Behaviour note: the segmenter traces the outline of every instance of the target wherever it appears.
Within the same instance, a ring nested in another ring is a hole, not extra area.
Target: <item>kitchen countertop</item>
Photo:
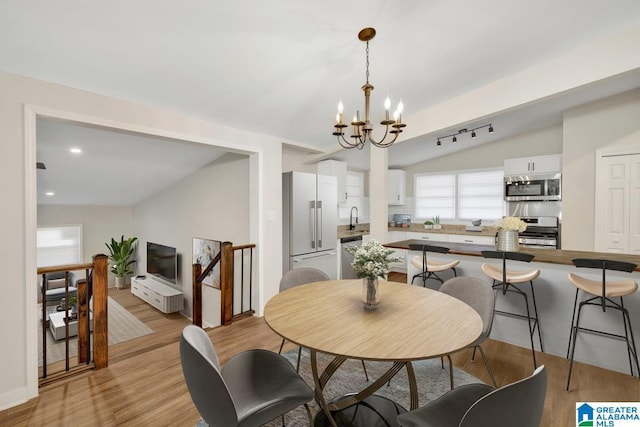
[[[546,263],[568,265],[573,265],[571,260],[575,258],[593,258],[614,259],[618,261],[629,262],[638,265],[635,270],[640,272],[640,256],[636,255],[598,252],[554,249],[544,249],[520,247],[519,252],[533,255],[535,257],[533,261]],[[464,243],[444,242],[428,241],[429,245],[448,247],[451,254],[455,254],[482,257],[481,252],[487,250],[496,250],[495,245],[484,245]],[[396,249],[409,249],[409,244],[425,244],[425,241],[414,239],[394,242],[384,244],[383,246]]]
[[[388,231],[413,232],[440,234],[451,234],[475,236],[495,236],[497,232],[497,227],[491,226],[483,226],[482,231],[474,232],[465,231],[466,225],[459,225],[443,224],[441,229],[425,229],[423,224],[419,223],[412,223],[410,227],[388,227]],[[363,224],[358,224],[354,230],[349,230],[349,225],[342,225],[338,226],[337,235],[338,239],[354,236],[360,236],[369,234],[369,223],[361,223]]]

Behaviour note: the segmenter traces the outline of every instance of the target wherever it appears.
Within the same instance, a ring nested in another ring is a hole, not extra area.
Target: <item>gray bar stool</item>
[[[637,265],[632,263],[602,259],[590,259],[579,258],[571,260],[577,268],[590,268],[602,270],[601,280],[594,280],[572,273],[568,273],[569,280],[576,288],[567,356],[568,359],[570,350],[570,363],[567,384],[567,392],[569,389],[578,330],[621,339],[625,339],[627,346],[631,375],[634,376],[634,368],[633,361],[635,361],[636,372],[640,377],[640,368],[636,346],[628,310],[624,306],[623,297],[635,293],[639,287],[633,279],[626,279],[606,282],[606,270],[626,272],[630,273],[636,269]],[[602,331],[585,328],[579,326],[581,311],[585,305],[601,306],[603,313],[608,308],[620,311],[623,315],[624,335],[614,334]],[[589,298],[584,300],[579,303],[576,317],[576,310],[578,294],[582,290]],[[619,304],[611,299],[615,297],[621,298]]]
[[[515,317],[527,320],[528,324],[534,368],[537,367],[533,337],[536,329],[538,333],[540,347],[540,351],[544,352],[538,315],[533,282],[540,274],[540,270],[537,269],[524,271],[508,271],[506,265],[506,261],[511,260],[525,262],[531,262],[535,256],[517,252],[499,251],[482,251],[482,254],[485,258],[502,259],[502,268],[486,263],[481,265],[481,269],[487,276],[493,280],[493,289],[497,291],[501,289],[503,296],[508,292],[513,292],[523,297],[525,302],[526,312],[526,316],[521,314],[494,310],[494,313]],[[527,293],[520,289],[517,284],[529,282],[531,290],[531,297],[533,304],[534,317],[531,314]]]
[[[419,277],[423,280],[423,287],[426,287],[426,281],[431,278],[438,280],[442,285],[443,281],[436,273],[452,269],[455,277],[457,277],[457,273],[455,267],[459,264],[459,260],[454,260],[446,262],[437,261],[427,258],[427,252],[440,253],[444,254],[449,252],[449,248],[439,246],[435,246],[423,244],[410,244],[408,249],[415,251],[422,251],[422,256],[416,256],[412,257],[411,262],[417,268],[421,269],[420,273],[415,274],[412,278],[411,285],[416,278]]]

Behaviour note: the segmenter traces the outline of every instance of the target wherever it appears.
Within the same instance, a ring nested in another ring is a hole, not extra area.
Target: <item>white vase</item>
[[[379,287],[378,278],[363,278],[362,293],[361,297],[363,305],[366,310],[373,310],[377,309],[380,299]]]
[[[117,289],[121,289],[126,287],[126,278],[124,277],[115,277],[115,285]]]
[[[497,237],[497,249],[500,251],[512,251],[518,251],[519,247],[518,234],[518,230],[509,230],[499,229]]]

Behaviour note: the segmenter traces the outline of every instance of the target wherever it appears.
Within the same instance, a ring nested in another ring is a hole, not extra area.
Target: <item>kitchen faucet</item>
[[[351,209],[350,213],[350,217],[349,230],[353,230],[355,229],[357,224],[358,224],[358,208],[355,206],[354,205]],[[353,212],[354,208],[356,212],[355,223],[354,225],[353,223]]]

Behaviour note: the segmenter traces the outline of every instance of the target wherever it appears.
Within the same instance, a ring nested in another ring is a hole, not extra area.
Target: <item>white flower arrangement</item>
[[[498,221],[496,225],[500,228],[507,230],[516,230],[522,232],[526,230],[527,224],[518,217],[507,216]]]
[[[386,248],[377,240],[373,239],[359,247],[354,245],[349,245],[344,249],[349,253],[355,257],[351,264],[359,278],[368,278],[373,279],[379,277],[385,278],[389,270],[388,265],[393,262],[399,262],[401,258],[390,256],[395,250]]]

